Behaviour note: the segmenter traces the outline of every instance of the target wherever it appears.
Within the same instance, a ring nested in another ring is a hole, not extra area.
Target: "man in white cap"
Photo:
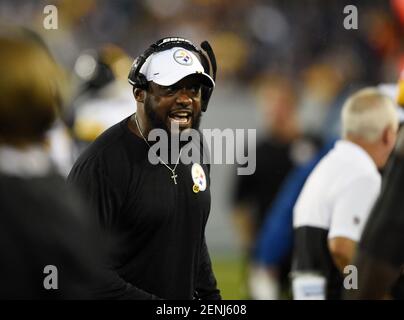
[[[181,148],[176,151],[167,146],[170,156],[167,160],[160,154],[153,154],[153,141],[151,133],[153,129],[161,129],[176,136],[185,130],[198,128],[202,111],[206,110],[207,104],[214,85],[215,63],[210,46],[206,49],[206,42],[201,45],[208,52],[208,57],[187,40],[179,38],[165,38],[153,45],[136,59],[129,76],[137,106],[137,112],[105,132],[79,157],[69,176],[69,181],[78,185],[94,209],[109,241],[110,251],[108,265],[110,278],[107,284],[97,292],[100,298],[149,299],[221,299],[220,293],[217,288],[205,239],[205,229],[210,209],[210,189],[209,166],[203,162],[186,164],[181,161]],[[156,165],[149,161],[149,155],[159,158]]]

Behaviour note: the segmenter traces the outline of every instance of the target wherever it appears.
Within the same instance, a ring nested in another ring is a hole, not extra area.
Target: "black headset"
[[[151,45],[144,53],[137,57],[132,65],[128,78],[129,83],[133,86],[147,91],[148,86],[148,82],[144,74],[140,73],[140,69],[146,61],[148,57],[155,53],[168,50],[174,47],[181,47],[190,51],[196,52],[199,56],[205,72],[210,75],[215,81],[217,68],[216,59],[213,50],[207,41],[201,42],[201,47],[207,54],[207,55],[200,49],[199,49],[189,40],[179,37],[167,37],[157,41],[157,42]],[[201,108],[204,113],[207,109],[209,100],[214,89],[206,86],[202,86],[201,93]]]

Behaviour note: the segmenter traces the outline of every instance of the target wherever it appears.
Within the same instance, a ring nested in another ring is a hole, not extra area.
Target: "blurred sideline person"
[[[383,168],[395,144],[398,125],[398,116],[394,102],[375,88],[365,88],[352,95],[345,103],[342,110],[342,140],[337,141],[334,148],[322,159],[307,180],[295,206],[293,223],[294,229],[293,278],[292,283],[294,299],[341,299],[344,268],[352,262],[356,247],[369,214],[379,194],[381,185],[381,177],[378,170]]]
[[[341,58],[334,57],[331,62],[329,57],[321,63],[310,65],[303,74],[303,88],[299,102],[300,120],[303,133],[304,141],[311,141],[314,152],[308,152],[303,149],[298,150],[299,154],[306,154],[306,161],[300,161],[296,167],[288,174],[278,191],[273,203],[267,210],[266,216],[258,236],[253,258],[255,267],[254,275],[251,279],[251,287],[255,287],[255,295],[261,299],[271,299],[275,298],[286,299],[291,298],[289,274],[284,273],[290,269],[293,243],[293,208],[308,176],[320,160],[333,146],[340,133],[340,121],[338,120],[342,105],[352,88],[347,86],[350,78],[348,73],[341,70],[335,62]],[[281,287],[273,280],[277,278],[281,278]],[[281,295],[272,295],[278,290]]]
[[[287,264],[288,268],[284,267],[283,270],[290,270],[292,250],[293,246],[293,208],[308,176],[318,163],[331,149],[334,146],[336,139],[332,139],[330,142],[326,143],[314,157],[307,163],[302,164],[298,166],[286,177],[285,181],[280,188],[278,194],[269,210],[268,214],[261,229],[254,254],[255,273],[251,279],[251,284],[255,289],[255,295],[261,299],[265,300],[272,299],[290,299],[291,297],[289,273],[287,278],[283,279],[282,288],[273,280],[279,277],[279,266],[284,266]]]
[[[59,110],[60,116],[47,133],[47,139],[49,143],[50,155],[58,171],[62,176],[67,177],[75,161],[83,150],[104,131],[133,113],[133,103],[126,77],[127,70],[131,64],[129,58],[121,48],[111,44],[104,44],[99,50],[84,50],[76,61],[72,81],[75,93],[71,95],[76,97],[67,103],[66,107]],[[123,81],[122,72],[126,74]]]
[[[133,86],[134,99],[138,105],[136,113],[113,126],[96,139],[77,160],[68,178],[71,183],[77,184],[96,212],[99,222],[111,244],[107,266],[111,272],[112,283],[100,292],[99,298],[145,299],[221,299],[213,272],[205,237],[205,228],[210,212],[210,166],[200,160],[187,163],[182,162],[181,153],[186,144],[175,150],[170,148],[170,141],[177,138],[180,133],[198,129],[202,111],[206,111],[210,95],[213,91],[216,66],[213,52],[207,42],[201,43],[208,56],[186,39],[178,38],[164,38],[152,45],[135,60],[129,75],[129,81]],[[151,148],[156,146],[150,134],[154,128],[166,134],[168,143],[161,151],[170,150],[168,159],[160,152],[161,158]],[[150,160],[150,156],[158,159],[154,165]]]
[[[87,50],[83,51],[76,61],[74,68],[75,79],[79,82],[76,96],[68,115],[66,121],[71,129],[76,148],[74,157],[76,159],[81,152],[104,131],[132,114],[135,110],[133,104],[133,97],[130,91],[130,86],[127,82],[127,71],[131,65],[131,61],[126,53],[119,47],[112,44],[105,44],[97,50]]]
[[[401,126],[396,146],[386,170],[381,194],[373,208],[359,244],[357,255],[353,263],[358,268],[358,290],[345,291],[345,299],[385,299],[389,298],[404,299],[403,289],[404,241],[403,237],[404,231],[404,208],[402,198],[404,191],[404,130]],[[397,102],[403,112],[404,105],[404,70],[402,70],[398,85],[387,85],[383,86]]]
[[[280,264],[292,249],[293,245],[293,208],[302,189],[305,181],[311,172],[324,155],[328,153],[335,144],[336,138],[332,138],[309,163],[296,168],[289,174],[278,193],[273,205],[269,210],[271,211],[263,225],[254,259],[259,267],[267,273],[273,272],[274,268]],[[396,83],[378,85],[378,89],[384,94],[399,102],[399,91]],[[256,288],[262,292],[260,296],[268,297],[268,288],[272,285],[263,277],[257,277],[257,283]],[[392,293],[392,297],[403,299],[404,295],[403,290],[403,277],[393,286]],[[404,119],[404,109],[398,105],[397,110],[399,117],[400,126],[402,126]],[[404,85],[401,92],[404,97]]]
[[[255,174],[250,175],[238,176],[234,197],[233,220],[239,235],[245,259],[243,274],[247,287],[247,295],[253,299],[260,299],[261,295],[257,293],[255,282],[260,273],[251,262],[256,246],[256,239],[266,218],[266,214],[277,194],[280,187],[288,173],[302,160],[298,158],[299,152],[303,143],[300,139],[300,130],[297,116],[296,93],[290,80],[285,76],[277,76],[269,74],[260,77],[257,81],[257,98],[259,99],[261,116],[264,122],[264,133],[256,147],[256,156],[257,162]],[[267,294],[275,300],[278,296],[279,282],[287,277],[290,269],[286,265],[278,270],[272,278],[274,291]]]
[[[54,121],[61,101],[61,72],[41,41],[27,31],[11,28],[0,33],[0,63],[2,72],[0,76],[0,253],[1,257],[0,270],[0,299],[77,299],[92,298],[92,284],[93,264],[98,262],[92,259],[96,255],[95,239],[91,228],[92,222],[85,218],[86,209],[73,190],[67,187],[63,179],[55,171],[47,150],[46,133]],[[57,268],[52,271],[54,278],[48,282],[45,278],[49,272],[48,268]]]

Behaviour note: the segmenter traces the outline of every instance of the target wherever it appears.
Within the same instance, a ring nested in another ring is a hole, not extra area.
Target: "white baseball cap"
[[[199,60],[193,52],[180,47],[175,47],[168,50],[155,53],[149,56],[141,68],[140,73],[144,74],[148,81],[152,81],[158,85],[167,86],[173,85],[182,79],[190,75],[198,75],[202,83],[207,86],[213,88],[215,84],[214,80],[205,72],[203,67]]]

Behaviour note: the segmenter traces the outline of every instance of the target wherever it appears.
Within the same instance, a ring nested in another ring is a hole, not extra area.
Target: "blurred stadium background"
[[[78,58],[86,52],[105,52],[104,63],[110,66],[123,91],[130,95],[130,86],[125,81],[132,60],[157,39],[171,35],[192,39],[196,44],[208,39],[216,53],[219,69],[216,89],[202,124],[206,128],[257,128],[258,137],[265,136],[271,121],[271,114],[264,111],[275,99],[277,92],[286,88],[276,87],[277,80],[287,84],[287,96],[295,97],[300,135],[324,139],[338,131],[338,114],[334,106],[350,91],[362,86],[396,82],[404,65],[403,45],[404,13],[403,1],[375,0],[370,1],[274,0],[94,0],[27,1],[0,0],[0,19],[3,24],[28,26],[41,34],[71,80],[70,92],[72,97],[78,97],[85,78],[86,64],[81,69]],[[219,284],[225,299],[239,299],[247,297],[243,281],[244,255],[241,240],[232,220],[232,212],[235,200],[236,178],[234,165],[214,165],[212,169],[212,209],[207,231],[207,238]],[[343,9],[347,5],[357,5],[359,16],[359,30],[346,30],[343,25],[344,16]],[[58,8],[58,30],[47,30],[43,27],[44,7],[52,3]],[[77,116],[73,128],[83,141],[90,141],[98,132],[84,132],[88,126],[81,124]],[[73,104],[81,104],[80,99],[71,99],[63,113],[69,115]],[[135,111],[135,106],[126,95],[127,112]],[[98,109],[90,109],[92,114]]]

